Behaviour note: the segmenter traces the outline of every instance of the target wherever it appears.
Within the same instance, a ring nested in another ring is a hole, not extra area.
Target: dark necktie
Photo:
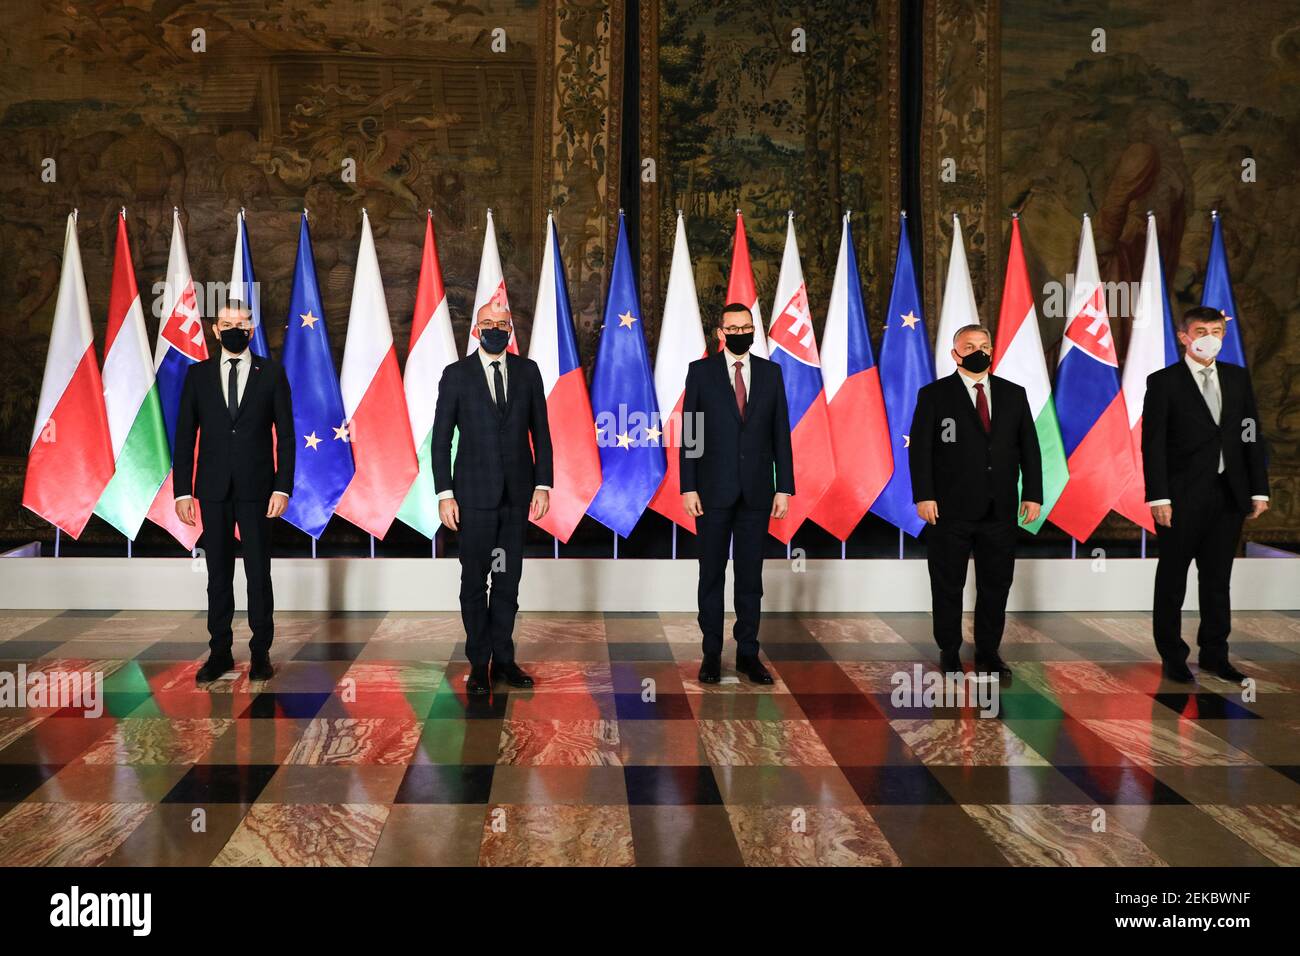
[[[977,413],[984,429],[987,434],[991,431],[991,421],[988,403],[984,391],[984,383],[977,383],[973,386],[976,392],[976,399],[975,404]]]
[[[238,393],[238,359],[232,359],[227,362],[229,366],[227,396],[228,408],[231,419],[236,418],[239,406]]]
[[[506,405],[505,384],[499,360],[495,360],[490,363],[493,369],[495,393],[495,398],[498,411],[504,414]]]
[[[742,372],[743,363],[740,360],[734,363],[735,372],[734,375],[734,383],[737,405],[740,416],[743,420],[745,414],[747,395]]]

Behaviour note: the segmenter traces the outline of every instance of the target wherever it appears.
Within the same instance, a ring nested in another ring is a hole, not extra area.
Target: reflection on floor
[[[1012,614],[1003,650],[1016,675],[1001,691],[997,717],[981,717],[977,705],[937,707],[892,697],[898,675],[932,670],[935,655],[926,614],[766,616],[761,634],[775,686],[755,687],[726,670],[722,685],[698,684],[698,631],[690,614],[523,614],[517,630],[518,658],[538,678],[535,689],[467,700],[460,619],[453,614],[279,614],[273,657],[279,673],[267,684],[249,684],[244,645],[238,675],[201,689],[192,678],[206,651],[203,617],[189,613],[0,611],[0,683],[11,689],[0,710],[0,865],[1033,865],[1300,865],[1300,612],[1245,613],[1235,619],[1233,654],[1256,684],[1244,690],[1207,675],[1191,688],[1162,681],[1142,614]],[[92,701],[32,696],[38,686],[56,695],[55,674],[103,675],[102,714]]]

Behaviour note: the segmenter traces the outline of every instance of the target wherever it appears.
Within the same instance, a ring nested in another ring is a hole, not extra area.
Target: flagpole
[[[846,560],[846,546],[847,542],[846,539],[841,541],[841,560]]]
[[[1078,543],[1077,539],[1071,537],[1071,558],[1073,559],[1077,558],[1077,547]]]
[[[619,535],[615,530],[614,534],[613,547],[613,559],[616,560],[618,559],[618,547]]]
[[[372,559],[375,557],[375,539],[373,534],[369,535],[370,555]]]
[[[557,559],[559,558],[559,543],[558,536],[553,535],[554,549],[554,558]]]
[[[317,538],[312,536],[311,541],[311,556],[313,560],[317,558]]]
[[[902,528],[899,528],[898,534],[899,552],[899,559],[903,561],[904,555],[904,532]]]
[[[1140,557],[1144,559],[1147,557],[1147,532],[1145,528],[1141,528],[1141,546]]]
[[[677,538],[678,532],[678,526],[675,521],[672,526],[672,559],[677,560],[677,546],[678,542]]]
[[[61,530],[56,524],[55,551],[54,555],[56,558],[60,557],[61,535]]]

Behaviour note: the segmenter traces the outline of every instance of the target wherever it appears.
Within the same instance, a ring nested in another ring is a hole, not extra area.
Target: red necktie
[[[747,395],[742,372],[743,363],[740,360],[734,363],[735,370],[734,383],[738,410],[741,418],[744,419]]]
[[[991,421],[988,403],[984,391],[984,383],[977,383],[973,386],[976,391],[976,398],[975,402],[976,410],[986,433],[991,432]]]

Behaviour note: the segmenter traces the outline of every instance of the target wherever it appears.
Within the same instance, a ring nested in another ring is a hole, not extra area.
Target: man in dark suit
[[[795,488],[788,408],[780,365],[750,354],[754,333],[753,319],[747,305],[732,303],[725,306],[717,333],[719,352],[689,364],[685,387],[682,420],[692,422],[698,441],[689,446],[684,441],[680,451],[680,487],[686,512],[696,518],[699,553],[698,619],[703,635],[703,657],[698,677],[702,683],[719,683],[721,676],[724,583],[729,548],[734,556],[736,669],[757,684],[773,684],[772,677],[759,659],[758,634],[761,608],[763,551],[769,519],[784,517]]]
[[[1194,679],[1186,661],[1190,650],[1181,637],[1181,613],[1190,562],[1197,562],[1201,622],[1197,634],[1199,667],[1228,681],[1241,682],[1246,676],[1228,661],[1231,569],[1245,518],[1255,519],[1269,508],[1269,488],[1265,450],[1250,375],[1244,367],[1215,361],[1225,332],[1225,316],[1210,307],[1194,307],[1180,319],[1178,337],[1185,348],[1184,360],[1148,375],[1142,418],[1142,446],[1146,498],[1157,527],[1159,554],[1154,588],[1153,631],[1166,678],[1187,683]]]
[[[251,313],[241,304],[233,302],[221,309],[212,330],[221,344],[218,354],[189,368],[182,389],[175,433],[173,472],[176,513],[183,524],[195,525],[195,498],[203,521],[202,543],[208,574],[208,621],[210,656],[195,676],[199,684],[214,681],[233,666],[233,644],[235,528],[238,524],[247,584],[251,660],[249,679],[268,680],[274,673],[269,654],[273,638],[273,600],[271,570],[271,521],[284,513],[294,484],[295,443],[290,387],[284,369],[276,361],[250,353]],[[198,447],[195,472],[196,435]]]
[[[507,351],[512,329],[510,313],[493,301],[481,308],[476,318],[480,347],[471,355],[446,367],[440,381],[432,437],[432,465],[442,524],[460,533],[461,590],[460,603],[466,635],[466,654],[471,665],[466,693],[486,696],[495,680],[503,679],[513,687],[531,687],[534,680],[516,664],[512,638],[522,566],[526,519],[539,519],[547,513],[552,475],[552,450],[544,389],[540,372],[535,362]],[[454,473],[451,450],[453,432],[459,430]],[[486,581],[491,573],[490,602]]]
[[[1012,673],[998,653],[1005,623],[1005,608],[1014,573],[1017,516],[1026,524],[1038,518],[1042,500],[1041,454],[1033,419],[1024,387],[990,374],[992,340],[987,328],[969,324],[956,332],[951,353],[958,370],[919,389],[909,436],[910,475],[918,515],[930,525],[926,537],[932,596],[933,627],[943,671],[961,672],[962,600],[969,558],[974,555],[977,590],[974,627],[976,669],[1008,680]]]

